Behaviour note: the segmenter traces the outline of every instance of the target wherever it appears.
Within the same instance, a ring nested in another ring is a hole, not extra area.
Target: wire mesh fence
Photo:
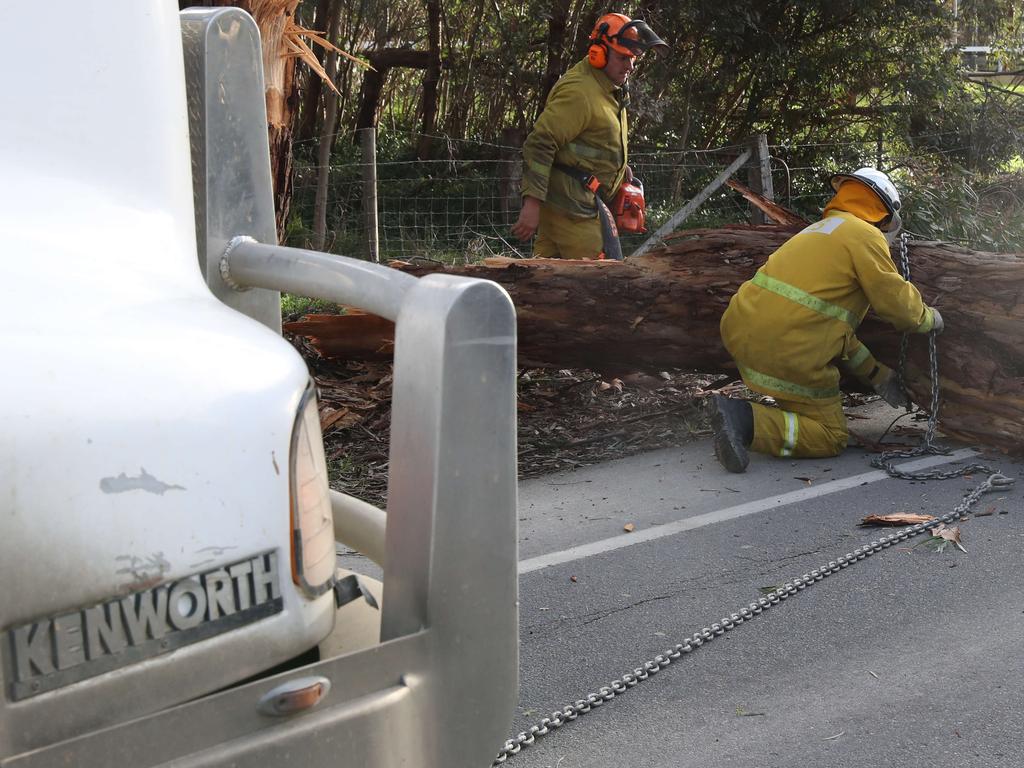
[[[518,241],[509,232],[519,213],[522,165],[519,147],[483,142],[440,142],[442,158],[427,160],[377,160],[376,169],[379,251],[382,259],[426,258],[447,261],[473,261],[489,256],[529,257],[532,252],[531,244]],[[711,151],[689,151],[664,154],[640,149],[630,155],[631,168],[644,183],[649,232],[655,229],[734,159],[742,147],[727,147]],[[365,255],[368,246],[362,207],[366,194],[362,162],[333,163],[328,170],[326,247],[335,252]],[[292,244],[305,244],[313,239],[312,220],[319,167],[310,163],[298,168],[293,189],[293,219],[287,236]],[[745,220],[749,209],[737,195],[725,191],[714,196],[692,217],[694,224]],[[629,253],[647,239],[648,235],[623,235],[623,252]],[[386,137],[380,145],[396,145],[394,137]],[[415,146],[416,135],[409,135],[408,146]]]
[[[498,143],[434,137],[434,158],[427,161],[411,159],[421,134],[381,130],[377,137],[376,183],[378,246],[381,260],[431,259],[451,263],[473,262],[491,256],[530,257],[533,246],[516,240],[509,231],[519,215],[522,166],[520,147]],[[735,145],[706,150],[668,151],[640,146],[632,148],[629,160],[634,174],[643,182],[647,207],[647,234],[622,236],[623,252],[628,255],[729,165],[748,145]],[[331,163],[328,172],[325,250],[362,257],[369,253],[364,207],[368,190],[364,175],[365,163],[355,157]],[[803,150],[820,148],[798,145],[772,145],[769,160],[777,202],[812,219],[826,200],[828,168],[799,163]],[[300,151],[293,191],[292,216],[287,238],[293,246],[314,243],[313,212],[320,168],[314,164],[302,164]],[[723,186],[687,218],[686,228],[750,222],[753,208],[737,193]],[[856,158],[861,165],[881,160],[883,148],[874,142],[837,144],[832,148],[837,156]],[[748,172],[743,168],[735,176],[745,184]],[[890,163],[904,160],[886,157]]]

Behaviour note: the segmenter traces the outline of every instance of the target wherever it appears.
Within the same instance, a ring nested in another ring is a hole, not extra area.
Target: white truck
[[[63,0],[40,10],[27,2],[5,6],[6,41],[0,52],[5,107],[0,112],[0,222],[3,305],[0,390],[0,767],[68,766],[409,766],[440,768],[489,765],[507,733],[517,693],[515,378],[515,315],[507,294],[491,282],[433,276],[419,280],[367,262],[276,246],[258,29],[248,14],[233,8],[178,10],[174,3],[155,0]],[[358,306],[397,321],[387,513],[329,488],[314,387],[301,356],[280,336],[280,290]],[[336,539],[359,549],[383,567],[382,585],[336,567]]]

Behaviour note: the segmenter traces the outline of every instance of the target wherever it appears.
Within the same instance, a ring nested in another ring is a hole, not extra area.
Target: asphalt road
[[[513,768],[620,766],[928,766],[1020,766],[1024,679],[1024,465],[999,456],[983,459],[1021,480],[1012,489],[985,495],[974,510],[982,514],[960,523],[965,554],[950,545],[938,552],[921,536],[849,566],[681,659],[633,689],[530,746],[508,761]],[[838,459],[793,461],[755,456],[746,475],[730,475],[716,465],[708,440],[520,484],[520,698],[513,730],[523,730],[551,711],[594,691],[697,631],[761,597],[762,591],[801,575],[889,531],[858,527],[864,514],[898,512],[945,514],[983,478],[977,477],[921,483],[890,479],[870,469],[866,452],[852,447]]]

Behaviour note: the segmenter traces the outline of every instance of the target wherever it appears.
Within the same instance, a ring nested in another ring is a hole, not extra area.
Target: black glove
[[[883,398],[891,407],[910,409],[911,403],[909,396],[902,386],[894,372],[888,369],[877,383],[873,384],[874,391]]]
[[[941,333],[944,328],[944,323],[941,315],[938,310],[934,308],[930,308],[932,315],[933,325],[931,330],[937,334]]]

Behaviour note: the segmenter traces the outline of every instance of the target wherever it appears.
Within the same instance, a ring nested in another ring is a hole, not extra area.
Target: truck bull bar
[[[518,649],[516,486],[516,315],[506,291],[489,281],[434,275],[418,279],[388,268],[349,258],[270,244],[276,240],[259,35],[252,17],[237,8],[189,9],[181,13],[189,110],[198,251],[206,282],[221,301],[280,331],[279,290],[358,307],[396,321],[393,401],[387,512],[334,491],[336,534],[384,566],[380,643],[255,681],[12,759],[11,767],[73,765],[83,768],[172,765],[176,768],[274,765],[453,768],[489,765],[507,734],[517,697]],[[322,681],[319,704],[290,714],[274,707],[276,692],[307,689],[309,681]]]

